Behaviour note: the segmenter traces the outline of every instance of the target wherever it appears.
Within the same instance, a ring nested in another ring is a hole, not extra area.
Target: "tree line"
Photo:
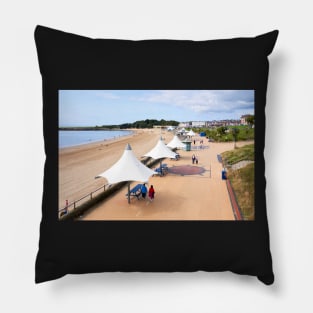
[[[172,120],[168,120],[160,119],[162,120],[150,119],[145,119],[147,120],[142,120],[136,121],[132,123],[128,123],[109,125],[105,125],[99,126],[99,125],[87,127],[60,127],[59,130],[100,130],[115,129],[119,129],[140,128],[152,128],[155,126],[178,126],[179,122]]]
[[[145,119],[147,120],[142,120],[131,123],[126,123],[119,125],[121,129],[132,128],[152,128],[155,126],[178,126],[179,124],[179,122],[172,120],[168,120],[160,119],[162,120],[150,119]]]

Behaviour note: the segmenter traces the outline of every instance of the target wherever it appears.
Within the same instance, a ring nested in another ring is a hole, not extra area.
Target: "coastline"
[[[107,139],[97,140],[85,143],[77,144],[64,147],[59,147],[59,152],[62,150],[66,149],[80,147],[95,144],[106,143],[112,141],[118,141],[118,140],[123,138],[130,137],[135,133],[136,133],[137,129],[126,129],[121,131],[126,131],[131,132],[131,134],[123,135]],[[78,130],[69,130],[72,131],[80,131]],[[65,130],[60,130],[63,131]]]

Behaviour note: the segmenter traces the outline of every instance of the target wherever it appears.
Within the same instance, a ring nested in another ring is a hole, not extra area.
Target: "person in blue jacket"
[[[141,194],[144,199],[145,199],[147,192],[147,188],[144,183],[141,188]]]

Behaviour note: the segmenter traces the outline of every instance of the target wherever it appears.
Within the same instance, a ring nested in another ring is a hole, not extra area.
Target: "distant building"
[[[240,125],[241,121],[240,120],[236,120],[230,119],[232,120],[215,120],[206,122],[206,126],[210,128],[214,128],[224,126],[235,126]]]
[[[250,114],[245,114],[247,115],[242,115],[240,121],[242,125],[248,125],[247,119],[250,117],[254,116]]]
[[[160,125],[153,125],[153,128],[158,129],[166,129],[167,127],[168,126]]]
[[[192,124],[191,123],[193,122],[182,122],[178,124],[180,125],[177,127],[182,128],[187,128],[192,126]]]
[[[199,127],[205,127],[206,122],[204,121],[192,121],[191,123],[191,127],[196,127],[194,128]]]
[[[203,128],[201,127],[214,128],[224,126],[237,126],[243,123],[242,122],[242,121],[238,119],[239,120],[231,119],[224,119],[226,120],[222,120],[202,121],[195,121],[185,122],[181,122],[178,127],[181,128]]]

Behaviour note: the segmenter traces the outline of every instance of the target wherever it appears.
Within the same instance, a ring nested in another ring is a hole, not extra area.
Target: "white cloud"
[[[227,113],[237,111],[245,110],[249,109],[253,111],[254,107],[254,90],[159,90],[157,91],[150,91],[142,96],[136,98],[136,100],[154,103],[161,103],[190,109],[196,113],[209,112],[223,112]]]

